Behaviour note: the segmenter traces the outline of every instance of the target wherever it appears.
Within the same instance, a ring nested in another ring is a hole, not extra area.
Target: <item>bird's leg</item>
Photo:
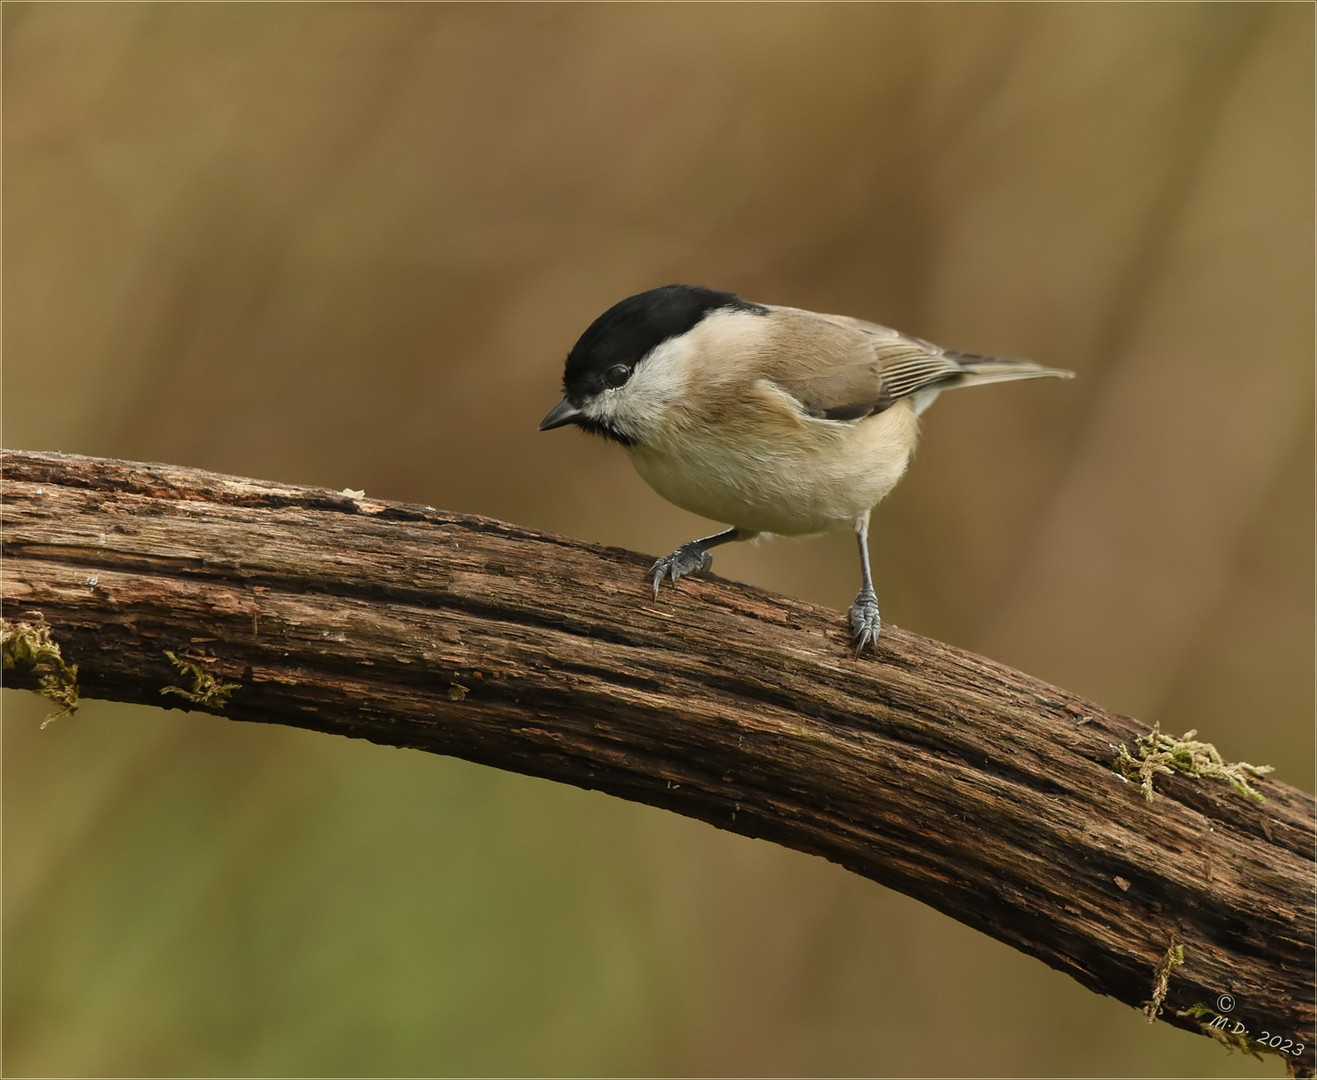
[[[881,628],[881,621],[877,600],[872,581],[867,540],[868,534],[869,515],[867,513],[855,523],[862,570],[862,587],[850,609],[849,614],[857,655],[866,647],[875,643]]]
[[[652,575],[653,595],[657,600],[661,580],[666,576],[674,583],[681,577],[694,573],[708,571],[713,563],[709,549],[728,542],[751,539],[758,534],[733,527],[721,533],[688,542],[671,554],[657,560],[648,572]]]

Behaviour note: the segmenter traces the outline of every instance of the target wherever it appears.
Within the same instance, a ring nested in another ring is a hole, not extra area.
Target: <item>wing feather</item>
[[[902,398],[914,397],[919,412],[943,389],[980,383],[1049,376],[1070,378],[1071,374],[1024,361],[999,360],[952,351],[873,323],[842,316],[822,315],[796,309],[776,308],[782,317],[776,363],[771,364],[770,379],[797,400],[808,415],[825,420],[855,422],[883,411]]]

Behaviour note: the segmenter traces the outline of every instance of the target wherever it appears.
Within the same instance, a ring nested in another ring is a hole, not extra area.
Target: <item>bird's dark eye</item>
[[[609,387],[614,388],[620,387],[627,382],[631,374],[631,369],[625,364],[615,364],[607,369],[603,376],[605,384]]]

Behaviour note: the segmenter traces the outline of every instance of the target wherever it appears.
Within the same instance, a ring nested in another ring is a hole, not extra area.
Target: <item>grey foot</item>
[[[675,552],[656,561],[649,571],[652,577],[654,599],[658,597],[660,583],[666,575],[674,584],[680,578],[692,573],[703,573],[710,569],[713,559],[712,555],[700,545],[699,541],[692,541],[682,546]]]
[[[857,654],[876,642],[882,625],[875,593],[870,590],[862,590],[849,610],[849,616]]]

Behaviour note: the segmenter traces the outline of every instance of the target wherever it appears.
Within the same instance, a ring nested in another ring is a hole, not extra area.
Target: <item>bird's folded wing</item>
[[[806,373],[773,380],[800,402],[804,411],[816,418],[838,421],[855,421],[882,411],[898,400],[927,387],[955,378],[965,371],[959,362],[935,345],[874,324],[839,316],[828,316],[828,321],[846,330],[847,349],[837,351]]]

